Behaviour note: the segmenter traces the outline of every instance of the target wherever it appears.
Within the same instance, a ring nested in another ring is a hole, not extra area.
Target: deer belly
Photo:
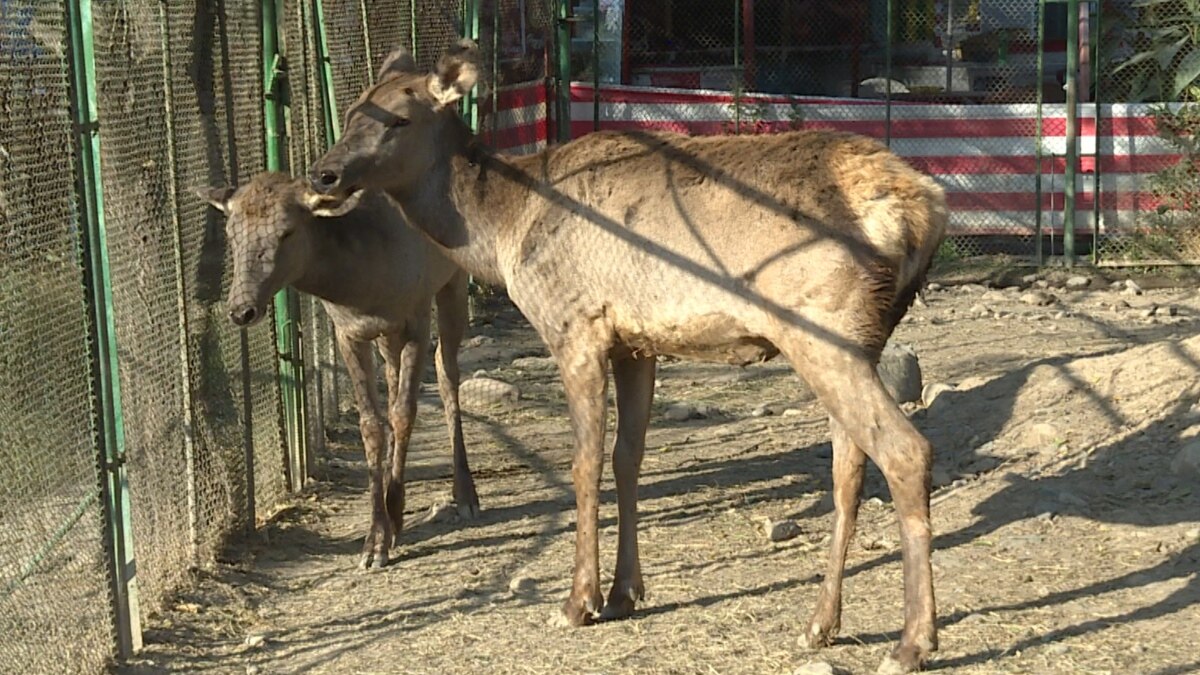
[[[766,361],[778,355],[779,351],[770,341],[747,330],[735,317],[720,313],[709,313],[684,319],[655,322],[643,322],[631,330],[618,332],[625,345],[639,352],[657,355],[668,355],[692,359],[738,365],[745,365]]]

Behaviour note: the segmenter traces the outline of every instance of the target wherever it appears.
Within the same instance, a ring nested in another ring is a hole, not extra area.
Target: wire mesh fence
[[[90,378],[89,326],[80,256],[75,156],[70,150],[72,133],[64,15],[58,2],[29,2],[0,8],[0,455],[5,463],[0,492],[0,661],[20,672],[57,672],[65,662],[97,670],[104,662],[111,641],[104,533]]]
[[[951,233],[942,254],[955,257],[1003,252],[1031,259],[1064,253],[1064,233],[1074,231],[1081,256],[1091,251],[1097,261],[1123,251],[1145,259],[1145,247],[1157,240],[1172,256],[1196,259],[1185,208],[1171,208],[1170,219],[1146,218],[1162,205],[1158,157],[1194,166],[1194,151],[1158,136],[1145,101],[1195,101],[1196,74],[1186,68],[1197,46],[1185,28],[1200,20],[1191,4],[1178,0],[1079,2],[1077,16],[1066,1],[972,0],[849,0],[831,4],[800,0],[740,0],[700,5],[682,0],[571,0],[572,135],[600,128],[664,129],[694,134],[765,133],[794,128],[835,128],[880,137],[897,153],[944,184],[952,211]],[[1068,142],[1067,81],[1076,81],[1077,145]],[[1176,190],[1197,194],[1189,173],[1173,168]],[[1076,78],[1067,78],[1069,55],[1078,65]],[[1078,147],[1078,158],[1068,166],[1068,146]]]

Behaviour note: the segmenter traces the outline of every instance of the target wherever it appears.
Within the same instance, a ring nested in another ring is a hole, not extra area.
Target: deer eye
[[[407,126],[410,124],[410,120],[407,118],[399,117],[394,119],[391,123],[390,128],[397,128]]]

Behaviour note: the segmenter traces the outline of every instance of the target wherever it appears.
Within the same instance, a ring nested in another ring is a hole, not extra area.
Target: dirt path
[[[569,440],[558,376],[537,358],[512,364],[515,357],[544,354],[535,336],[510,314],[480,332],[490,337],[465,352],[463,369],[519,384],[523,398],[517,407],[480,410],[467,420],[468,447],[485,512],[473,523],[430,509],[448,498],[450,465],[436,394],[424,395],[410,473],[409,518],[394,564],[370,575],[353,570],[366,522],[365,472],[353,417],[337,427],[313,488],[214,569],[197,573],[196,583],[151,622],[146,651],[121,672],[402,673],[790,673],[811,660],[832,664],[836,672],[869,673],[896,639],[901,623],[900,563],[893,513],[879,473],[869,474],[859,532],[849,558],[842,637],[829,651],[809,652],[800,642],[823,570],[830,519],[830,450],[823,411],[782,363],[737,369],[677,362],[664,364],[641,487],[641,543],[648,597],[633,619],[577,630],[550,626],[570,581],[574,502],[569,483]],[[969,673],[1200,673],[1200,486],[1195,475],[1171,470],[1172,459],[1200,428],[1200,304],[1197,293],[1162,289],[1135,296],[1104,290],[1047,289],[1054,301],[1045,307],[1021,301],[1024,291],[962,286],[931,291],[894,338],[916,346],[926,381],[958,385],[912,415],[937,448],[934,564],[942,633],[932,670]],[[602,567],[610,574],[615,552],[615,502],[609,470],[602,505]],[[759,527],[761,518],[794,518],[800,536],[772,544]],[[675,401],[710,407],[707,419],[669,423],[661,411]],[[755,416],[764,404],[777,414]]]

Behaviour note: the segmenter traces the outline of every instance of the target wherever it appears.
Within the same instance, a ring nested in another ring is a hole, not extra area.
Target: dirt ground
[[[663,364],[641,484],[641,549],[647,596],[632,619],[573,630],[552,625],[571,580],[574,500],[570,484],[570,441],[559,379],[544,361],[513,359],[546,354],[535,336],[510,308],[473,330],[463,369],[519,385],[522,399],[516,405],[476,406],[465,422],[470,458],[485,511],[472,522],[435,508],[449,499],[450,455],[434,385],[423,393],[409,472],[408,519],[392,564],[374,574],[355,570],[367,519],[364,465],[354,415],[342,415],[310,489],[275,516],[256,539],[241,543],[150,622],[144,653],[119,672],[324,673],[791,673],[811,662],[844,673],[870,673],[896,641],[902,622],[898,534],[886,487],[873,468],[848,566],[841,638],[829,650],[809,651],[801,641],[824,569],[831,517],[829,433],[822,408],[782,362],[740,369],[675,361]],[[916,348],[926,382],[954,385],[928,406],[909,406],[913,417],[935,446],[934,563],[941,645],[927,669],[955,673],[1143,673],[1160,675],[1200,671],[1200,484],[1171,462],[1200,429],[1200,294],[1192,287],[1118,292],[1097,276],[1086,290],[1059,287],[1066,275],[1049,278],[1048,297],[1022,299],[1032,281],[997,290],[960,278],[940,277],[892,338]],[[601,520],[602,568],[610,578],[616,544],[616,509],[610,469],[606,467]],[[762,518],[796,520],[799,536],[774,544],[760,529]],[[671,423],[662,412],[677,401],[705,408],[706,418]]]

